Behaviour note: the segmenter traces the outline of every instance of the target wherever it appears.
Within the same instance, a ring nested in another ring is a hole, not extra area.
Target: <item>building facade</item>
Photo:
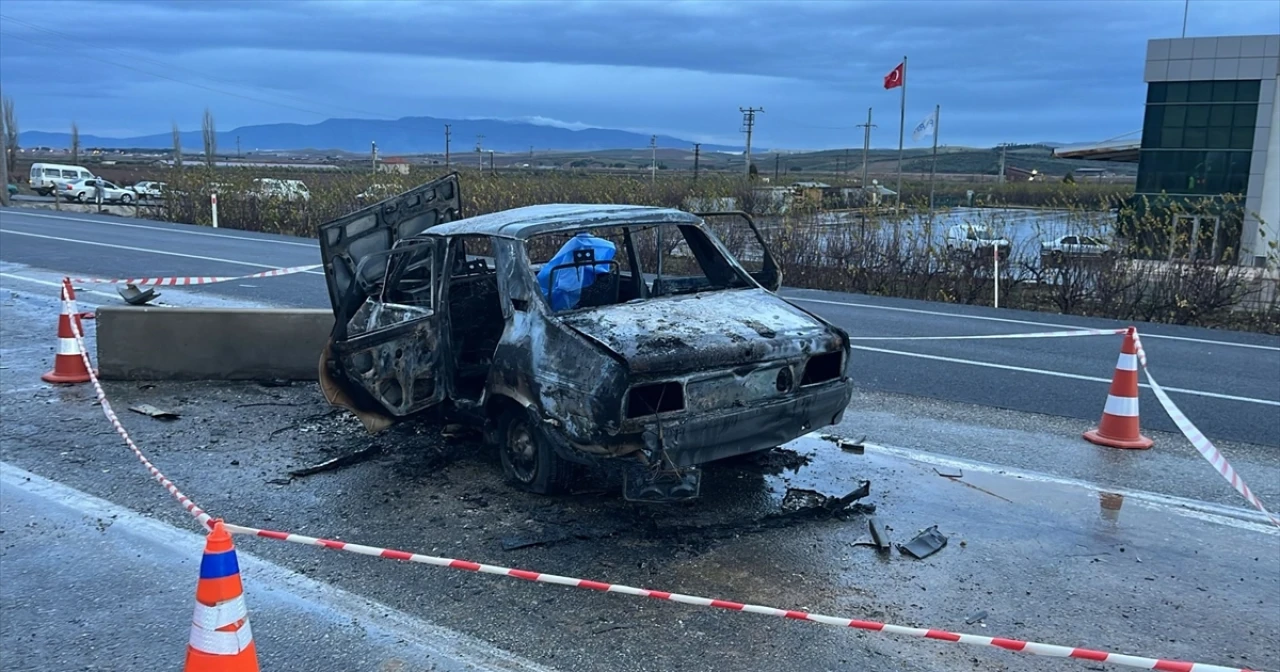
[[[1136,191],[1140,201],[1163,205],[1198,203],[1196,208],[1173,208],[1172,221],[1174,235],[1154,244],[1168,249],[1168,258],[1204,259],[1261,266],[1280,257],[1280,145],[1280,35],[1263,35],[1149,40],[1143,80],[1148,85]]]

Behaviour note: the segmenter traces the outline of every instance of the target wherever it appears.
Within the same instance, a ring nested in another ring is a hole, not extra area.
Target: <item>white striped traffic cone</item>
[[[92,379],[86,366],[70,320],[76,320],[76,326],[83,336],[83,324],[76,310],[74,290],[71,286],[69,280],[64,279],[61,295],[62,309],[58,325],[58,348],[53,369],[40,377],[46,382],[67,384],[88,382]]]
[[[1127,449],[1150,449],[1155,442],[1140,433],[1138,371],[1136,329],[1131,326],[1126,332],[1109,393],[1098,428],[1084,433],[1084,438],[1093,443],[1107,447]]]

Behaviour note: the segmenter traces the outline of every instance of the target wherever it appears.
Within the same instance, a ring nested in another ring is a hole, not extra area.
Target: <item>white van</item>
[[[41,196],[47,196],[64,183],[96,177],[87,169],[80,166],[45,163],[33,163],[30,169],[29,178],[29,186]]]

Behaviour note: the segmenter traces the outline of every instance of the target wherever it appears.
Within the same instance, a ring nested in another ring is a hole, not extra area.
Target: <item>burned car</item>
[[[753,272],[734,257],[703,216],[668,208],[616,205],[543,204],[462,219],[458,179],[455,173],[320,226],[320,246],[336,323],[320,364],[321,387],[330,403],[353,411],[373,433],[400,419],[429,412],[451,422],[471,422],[498,448],[506,477],[522,488],[545,495],[565,488],[579,464],[621,467],[626,499],[658,502],[698,495],[701,464],[773,448],[815,429],[839,422],[852,395],[848,334],[775,295],[781,276],[753,221],[743,213],[716,213],[733,221],[725,230],[754,244]]]

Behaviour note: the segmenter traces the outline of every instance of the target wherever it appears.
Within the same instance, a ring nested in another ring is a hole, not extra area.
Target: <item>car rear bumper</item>
[[[852,386],[847,379],[832,382],[807,390],[802,395],[765,404],[749,406],[715,414],[701,414],[674,422],[648,425],[642,435],[648,448],[662,448],[677,467],[685,467],[750,453],[782,445],[815,429],[839,423],[852,395]]]

